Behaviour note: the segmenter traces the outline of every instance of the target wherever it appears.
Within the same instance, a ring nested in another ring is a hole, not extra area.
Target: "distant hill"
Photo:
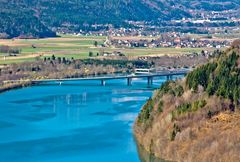
[[[165,20],[186,17],[191,17],[191,13],[189,13],[189,9],[217,10],[234,9],[238,8],[240,4],[239,0],[213,0],[209,1],[201,0],[193,0],[190,2],[187,0],[30,0],[0,0],[0,29],[1,37],[15,37],[19,36],[26,37],[44,37],[55,36],[54,32],[60,28],[67,28],[71,30],[77,30],[82,29],[87,30],[89,29],[94,30],[94,28],[91,29],[90,25],[95,24],[111,24],[115,26],[122,26],[126,25],[126,20],[142,21],[147,20],[159,20],[157,19]]]
[[[4,38],[21,37],[26,37],[30,38],[33,37],[52,37],[56,36],[56,33],[51,30],[48,26],[44,24],[36,14],[36,11],[28,5],[27,1],[20,1],[16,2],[13,0],[7,1],[9,0],[0,0],[0,37]]]

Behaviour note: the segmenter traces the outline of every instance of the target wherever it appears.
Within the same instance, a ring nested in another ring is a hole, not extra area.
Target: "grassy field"
[[[97,41],[99,45],[105,41],[105,37],[82,36],[80,37],[69,35],[63,35],[60,37],[55,38],[39,39],[0,39],[0,45],[6,45],[17,48],[21,49],[21,54],[18,56],[9,56],[3,53],[0,53],[0,64],[4,64],[17,63],[25,61],[30,61],[34,60],[38,58],[42,58],[52,56],[53,54],[57,57],[62,57],[78,59],[83,59],[88,57],[90,51],[94,53],[95,56],[98,53],[103,50],[107,52],[119,51],[130,57],[132,56],[159,55],[174,55],[185,54],[193,52],[199,52],[204,49],[198,48],[185,48],[181,49],[171,48],[133,48],[129,49],[105,48],[94,47],[94,42]]]

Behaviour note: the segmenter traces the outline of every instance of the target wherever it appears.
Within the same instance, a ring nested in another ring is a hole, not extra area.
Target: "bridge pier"
[[[152,85],[153,83],[153,77],[147,77],[148,81],[148,85]]]
[[[130,86],[132,85],[132,78],[127,78],[127,85]]]
[[[172,75],[167,75],[167,80],[172,80]]]
[[[101,85],[104,86],[106,85],[106,81],[102,79],[101,81]]]

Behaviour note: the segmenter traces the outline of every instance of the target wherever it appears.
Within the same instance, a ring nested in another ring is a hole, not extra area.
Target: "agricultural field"
[[[147,56],[167,55],[173,55],[186,54],[194,52],[200,52],[203,48],[179,48],[181,49],[171,48],[121,48],[121,49],[109,47],[103,47],[105,48],[99,46],[95,47],[94,42],[97,41],[98,45],[103,44],[106,38],[98,36],[92,37],[94,36],[81,36],[81,37],[69,35],[61,35],[61,37],[54,38],[38,39],[0,39],[0,46],[4,45],[20,49],[21,53],[15,56],[10,56],[6,53],[0,53],[0,64],[20,63],[26,61],[32,61],[36,59],[43,59],[41,58],[52,56],[53,54],[57,57],[61,57],[79,59],[84,59],[89,57],[89,52],[93,52],[94,56],[103,51],[108,52],[118,51],[124,53],[127,57],[142,56],[149,55]],[[213,48],[208,50],[214,50]]]

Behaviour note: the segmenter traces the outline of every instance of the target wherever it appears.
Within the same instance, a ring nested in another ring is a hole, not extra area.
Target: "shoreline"
[[[25,87],[29,87],[35,84],[31,81],[25,81],[27,82],[22,83],[24,82],[20,83],[17,83],[9,85],[8,85],[5,87],[0,87],[0,94],[2,94],[2,93],[16,89],[25,88]]]
[[[7,84],[2,86],[0,86],[0,94],[11,90],[18,89],[26,87],[28,87],[39,84],[41,83],[35,83],[34,80],[39,80],[37,79],[30,79],[32,80],[21,81],[14,83]],[[83,76],[80,78],[85,78],[91,76],[105,76],[110,74],[115,75],[119,75],[126,74],[128,73],[120,72],[116,72],[114,73],[110,73],[95,75],[94,74]],[[55,77],[56,82],[57,80],[66,79],[75,79],[80,77],[75,77],[67,78],[69,77],[64,77],[62,78],[58,78],[56,79]],[[49,79],[51,79],[50,77]],[[54,81],[53,79],[52,81]],[[11,83],[11,80],[10,81]]]

